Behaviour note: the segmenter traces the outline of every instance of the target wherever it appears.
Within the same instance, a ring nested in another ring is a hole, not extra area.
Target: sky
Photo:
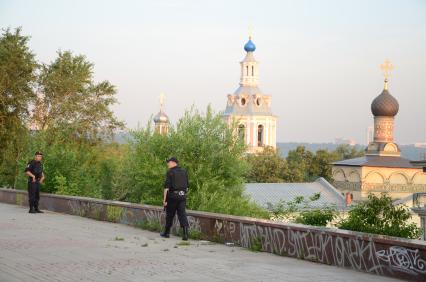
[[[259,85],[264,93],[272,96],[272,111],[278,117],[277,142],[333,142],[337,137],[353,139],[362,144],[366,143],[367,127],[374,123],[370,109],[371,101],[383,90],[383,75],[379,66],[387,58],[396,66],[390,78],[389,91],[399,101],[400,111],[396,117],[395,140],[399,145],[426,141],[426,89],[426,1],[357,0],[349,1],[252,1],[222,0],[206,1],[186,0],[118,1],[0,0],[0,28],[22,27],[23,34],[31,36],[29,45],[40,63],[49,63],[55,59],[58,50],[70,50],[75,54],[83,54],[94,64],[95,81],[108,80],[117,87],[118,104],[113,107],[115,113],[130,128],[145,126],[148,120],[158,112],[160,92],[165,93],[165,110],[174,123],[193,105],[204,112],[209,103],[217,113],[225,109],[228,94],[233,93],[238,87],[240,68],[239,63],[245,56],[243,47],[248,38],[248,26],[252,27],[253,40],[256,45],[255,58],[260,62]]]

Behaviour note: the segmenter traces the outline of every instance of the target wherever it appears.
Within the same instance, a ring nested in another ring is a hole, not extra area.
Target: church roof
[[[346,201],[339,191],[323,178],[318,178],[315,182],[301,183],[245,183],[245,194],[249,195],[251,199],[261,206],[267,207],[267,203],[276,204],[282,200],[288,202],[293,200],[299,196],[303,196],[306,200],[315,193],[320,193],[320,198],[316,201],[311,202],[309,207],[316,208],[335,205],[334,206],[339,209],[346,209]]]
[[[167,121],[168,123],[169,119],[166,113],[165,114],[163,110],[159,110],[161,111],[159,112],[155,115],[153,119],[155,123],[162,122],[166,123]]]
[[[248,115],[255,116],[272,115],[271,107],[265,99],[269,99],[269,96],[263,95],[260,89],[256,86],[240,86],[233,94],[235,100],[245,99],[245,103],[244,105],[240,102],[236,102],[231,105],[228,104],[224,112],[224,115]],[[260,99],[258,104],[257,99]]]
[[[396,115],[398,113],[399,107],[398,101],[389,93],[387,89],[384,89],[381,94],[374,99],[371,105],[371,110],[374,116],[387,116],[392,117]]]
[[[334,162],[331,164],[335,165],[354,166],[358,166],[362,167],[363,166],[380,167],[403,168],[417,168],[409,160],[398,156],[371,156],[367,155],[362,157],[350,159]]]
[[[257,62],[254,57],[253,52],[248,52],[242,61],[242,63],[245,62]]]
[[[244,46],[244,50],[247,52],[254,52],[256,50],[256,46],[255,45],[252,41],[250,37],[249,40]]]

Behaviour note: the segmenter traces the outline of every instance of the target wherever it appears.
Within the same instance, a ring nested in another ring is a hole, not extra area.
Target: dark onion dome
[[[371,110],[374,116],[386,116],[391,117],[395,116],[398,112],[399,108],[399,104],[397,100],[389,93],[387,89],[384,89],[381,94],[374,99],[371,105]]]
[[[169,119],[167,115],[162,111],[161,111],[155,115],[153,119],[155,123],[161,122],[165,123],[169,121]]]
[[[244,46],[244,50],[247,52],[254,52],[256,50],[256,46],[255,45],[252,41],[250,37],[249,40]]]

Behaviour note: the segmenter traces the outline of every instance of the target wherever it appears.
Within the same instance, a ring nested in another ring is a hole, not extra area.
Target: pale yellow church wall
[[[346,166],[334,166],[332,168],[332,172],[333,178],[335,181],[339,181],[356,182],[354,183],[360,182],[361,176],[361,172],[362,172],[360,167]]]
[[[412,182],[416,184],[426,184],[426,173],[420,172],[418,172],[413,175]]]
[[[346,177],[347,181],[352,182],[353,182],[357,183],[361,181],[360,171],[359,169],[357,170],[349,170],[351,171],[347,172],[347,176]]]
[[[259,152],[263,150],[264,146],[270,146],[276,148],[276,116],[230,116],[227,120],[228,125],[231,125],[234,120],[238,126],[243,124],[245,127],[245,142],[248,146],[248,152],[253,153]],[[259,125],[263,125],[264,129],[263,136],[263,146],[257,146],[257,130]]]
[[[369,178],[370,180],[370,175],[379,175],[383,177],[383,181],[387,181],[390,184],[411,184],[409,183],[418,184],[413,182],[413,177],[416,173],[420,173],[426,176],[423,172],[421,168],[397,168],[377,167],[373,167],[363,166],[362,169],[362,176],[363,182],[370,183]],[[375,183],[377,182],[372,182]]]
[[[383,174],[378,171],[372,171],[365,175],[365,178],[363,182],[366,183],[382,184],[385,182],[385,178],[384,178]]]
[[[334,181],[346,181],[346,176],[345,178],[344,170],[340,168],[336,169],[333,167],[332,173]]]
[[[361,167],[345,166],[332,166],[333,185],[340,190],[344,196],[347,193],[351,193],[353,196],[353,201],[357,201],[361,199],[361,181],[360,183],[361,175]]]
[[[340,166],[333,166],[332,170],[334,186],[344,193],[351,192],[354,196],[354,200],[360,200],[366,198],[369,193],[379,194],[383,192],[388,192],[393,199],[398,199],[406,197],[416,192],[426,192],[426,175],[421,168],[397,168],[375,167],[362,167]]]

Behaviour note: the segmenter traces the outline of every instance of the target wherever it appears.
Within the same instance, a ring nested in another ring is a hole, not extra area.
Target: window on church
[[[242,139],[244,142],[245,138],[245,126],[244,124],[240,124],[238,128],[238,135],[241,141]]]
[[[258,139],[257,137],[258,141],[258,147],[260,147],[264,145],[263,137],[264,129],[263,125],[259,125],[258,128]]]
[[[246,74],[248,77],[249,73],[248,66],[246,66]]]
[[[254,76],[254,66],[252,66],[251,70],[252,68],[252,76]]]
[[[260,97],[256,99],[256,102],[257,106],[260,106],[262,102],[261,98]]]

